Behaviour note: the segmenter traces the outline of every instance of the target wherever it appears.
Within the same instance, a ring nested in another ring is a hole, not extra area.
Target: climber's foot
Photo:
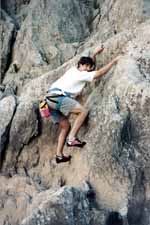
[[[81,141],[77,138],[72,139],[74,140],[67,140],[66,145],[69,147],[78,147],[82,148],[86,143],[85,141]]]
[[[61,155],[63,156],[60,156],[56,155],[56,163],[62,163],[67,162],[71,160],[71,155],[67,156]]]

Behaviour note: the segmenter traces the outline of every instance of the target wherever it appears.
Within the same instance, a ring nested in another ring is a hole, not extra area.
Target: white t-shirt
[[[61,89],[62,90],[67,92],[72,93],[73,96],[76,96],[80,94],[86,83],[87,82],[92,82],[93,79],[95,75],[95,71],[90,72],[86,71],[80,71],[75,67],[73,67],[69,69],[63,76],[53,83],[50,89],[57,88]]]

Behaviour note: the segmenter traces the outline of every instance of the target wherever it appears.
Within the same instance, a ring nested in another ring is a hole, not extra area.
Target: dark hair
[[[120,214],[117,212],[111,212],[107,218],[106,223],[106,225],[123,225],[123,221]]]
[[[79,61],[78,62],[78,69],[81,63],[81,65],[90,65],[91,69],[94,70],[95,68],[95,63],[91,57],[81,57]]]

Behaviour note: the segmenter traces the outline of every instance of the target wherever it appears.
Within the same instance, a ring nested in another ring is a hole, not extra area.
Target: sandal
[[[63,156],[60,156],[56,155],[56,163],[60,163],[67,162],[71,160],[71,155],[67,156],[61,155]]]
[[[82,148],[86,143],[84,140],[83,142],[81,141],[77,138],[76,138],[71,141],[68,140],[66,143],[67,146],[70,147],[78,147]]]

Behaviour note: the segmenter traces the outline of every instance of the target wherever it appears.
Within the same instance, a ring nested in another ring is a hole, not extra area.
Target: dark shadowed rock
[[[28,5],[30,2],[30,0],[6,0],[1,2],[1,6],[9,15],[14,16],[18,14],[19,14],[19,13],[23,7]]]

